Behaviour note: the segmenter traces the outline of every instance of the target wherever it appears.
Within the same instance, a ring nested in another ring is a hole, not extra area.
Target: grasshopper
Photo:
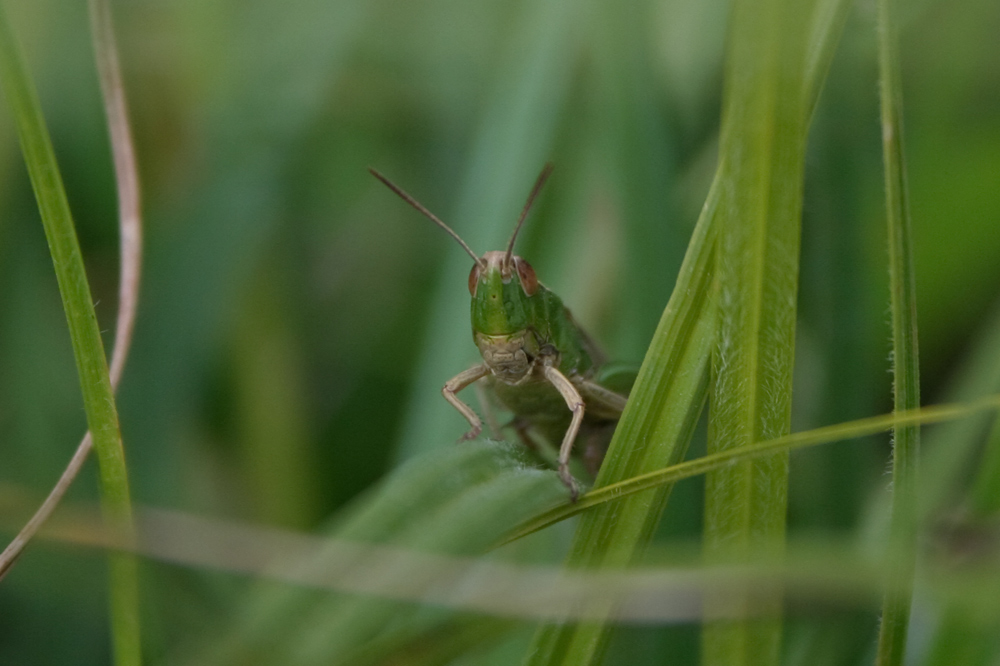
[[[568,466],[576,437],[582,433],[587,441],[584,460],[593,475],[599,466],[608,440],[624,408],[635,373],[607,364],[604,354],[571,315],[558,296],[539,281],[530,263],[512,252],[518,235],[534,201],[552,170],[548,163],[537,179],[513,231],[505,251],[489,251],[479,257],[458,234],[416,200],[373,168],[369,171],[405,201],[452,236],[474,260],[468,280],[473,338],[482,356],[482,362],[450,379],[442,388],[443,397],[463,415],[471,427],[462,439],[474,439],[482,432],[483,422],[473,409],[458,397],[458,393],[482,378],[501,404],[514,414],[513,425],[521,440],[532,449],[536,447],[527,432],[532,428],[552,443],[561,439],[558,456],[558,475],[576,501],[579,492]]]

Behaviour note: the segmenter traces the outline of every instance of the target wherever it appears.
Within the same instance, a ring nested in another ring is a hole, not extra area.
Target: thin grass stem
[[[918,349],[914,262],[903,144],[902,99],[895,6],[891,0],[878,0],[878,51],[885,188],[889,253],[893,351],[894,408],[899,411],[917,408],[920,402]],[[896,427],[894,434],[892,484],[892,514],[890,530],[890,549],[896,560],[891,572],[883,607],[876,662],[880,666],[899,666],[904,659],[915,563],[915,535],[916,479],[920,432],[917,426]]]

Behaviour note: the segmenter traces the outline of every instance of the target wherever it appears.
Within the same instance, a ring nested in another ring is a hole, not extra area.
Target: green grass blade
[[[731,12],[720,157],[723,173],[720,196],[719,265],[719,330],[713,365],[714,386],[710,406],[708,452],[716,453],[787,434],[790,429],[804,156],[809,116],[810,23],[814,3],[775,0],[768,2],[736,2]],[[708,474],[706,480],[705,553],[710,562],[734,562],[753,557],[780,558],[783,548],[788,479],[788,454],[779,454]],[[778,662],[781,642],[781,595],[750,596],[748,592],[739,601],[756,619],[709,621],[702,631],[702,661],[708,665],[772,664]],[[734,599],[730,596],[705,601],[709,619],[717,609],[733,607]]]
[[[714,254],[711,233],[715,197],[711,195],[691,240],[675,289],[661,319],[597,479],[596,488],[678,462],[683,456],[707,393],[707,375],[713,323],[712,282]],[[663,485],[625,500],[623,506],[607,505],[586,514],[574,535],[567,564],[573,567],[628,564],[647,542],[666,505],[671,487]],[[525,664],[590,663],[599,657],[606,642],[606,628],[600,622],[575,625],[547,625],[539,628]],[[637,447],[637,442],[656,444]]]
[[[688,248],[671,300],[664,312],[597,481],[595,488],[637,477],[679,461],[684,455],[694,422],[707,393],[704,374],[712,339],[713,301],[710,295],[715,252],[714,237],[719,190],[718,173]],[[616,506],[605,506],[585,514],[575,535],[567,565],[573,566],[613,566],[628,563],[644,548],[668,501],[670,484],[647,484],[646,490]],[[549,625],[540,629],[530,650],[528,664],[594,663],[599,659],[607,638],[607,626],[599,623],[580,625]],[[803,96],[807,115],[811,115],[850,4],[842,1],[821,3],[813,16],[809,72]],[[590,504],[590,497],[612,497],[597,489],[583,498],[576,506],[561,507],[550,512],[550,518],[576,513]]]
[[[62,299],[77,367],[88,424],[98,457],[102,503],[105,518],[119,529],[129,530],[131,526],[131,509],[127,474],[111,381],[80,249],[63,185],[37,96],[14,38],[4,10],[0,5],[0,80],[17,125],[23,154],[38,204]],[[132,555],[114,554],[110,557],[110,595],[113,648],[116,664],[139,664],[141,660],[136,562]]]
[[[805,61],[805,107],[807,115],[811,118],[840,40],[839,40],[854,3],[843,0],[816,0],[813,4],[809,21],[809,35],[806,46]]]
[[[729,467],[735,463],[773,454],[858,438],[891,431],[895,428],[965,420],[1000,410],[1000,395],[991,395],[968,403],[939,405],[881,415],[795,433],[745,446],[707,455],[594,489],[581,497],[577,503],[563,505],[534,517],[507,536],[507,541],[512,541],[605,503],[617,502],[636,493]]]
[[[898,54],[898,39],[894,5],[890,0],[880,0],[878,4],[878,44],[886,206],[887,212],[893,341],[894,406],[897,411],[917,408],[920,402],[915,283],[912,240],[902,136],[902,95]],[[895,559],[888,582],[881,621],[876,663],[882,666],[896,666],[903,663],[910,610],[910,601],[915,563],[916,470],[919,448],[919,427],[896,428],[893,442],[892,505],[890,549]]]
[[[114,160],[119,208],[119,228],[120,250],[118,313],[116,317],[115,342],[110,368],[110,378],[113,390],[117,389],[130,351],[138,299],[142,251],[142,227],[138,171],[128,116],[108,0],[90,0],[91,24],[95,54]],[[92,448],[92,436],[87,431],[60,477],[38,509],[0,555],[0,581],[4,578],[42,525],[46,522],[78,475]]]

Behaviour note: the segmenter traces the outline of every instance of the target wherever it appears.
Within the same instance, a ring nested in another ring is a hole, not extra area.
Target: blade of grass
[[[62,299],[79,376],[88,425],[98,457],[102,506],[105,517],[115,527],[129,533],[132,523],[127,472],[111,381],[80,249],[63,185],[37,96],[14,38],[4,8],[0,4],[0,80],[17,125],[23,154],[38,204]],[[117,665],[141,664],[138,587],[136,560],[132,554],[117,553],[110,556],[110,594],[113,652]]]
[[[430,552],[414,544],[380,545],[314,535],[154,509],[136,511],[140,537],[130,545],[106,527],[92,507],[75,506],[59,516],[43,531],[44,538],[94,548],[133,548],[148,557],[166,562],[265,577],[289,586],[314,588],[313,598],[329,600],[329,592],[370,596],[490,615],[499,618],[599,617],[611,597],[621,602],[614,614],[621,620],[643,622],[684,622],[701,617],[697,598],[709,590],[732,589],[747,582],[763,589],[777,589],[785,580],[789,596],[804,601],[861,603],[874,609],[880,602],[889,557],[877,558],[845,541],[809,538],[789,543],[789,557],[782,563],[719,567],[700,564],[695,542],[680,543],[647,555],[639,566],[622,570],[568,572],[557,567]],[[1000,570],[994,565],[971,569],[954,566],[954,561],[927,558],[924,580],[931,595],[990,624],[1000,619],[1000,598],[995,593]],[[259,649],[248,649],[241,665],[263,655]],[[303,569],[299,563],[311,559],[317,566]]]
[[[778,0],[759,2],[737,1],[731,10],[720,157],[722,173],[718,254],[719,328],[713,363],[713,389],[709,413],[708,452],[715,453],[784,435],[790,430],[804,157],[809,117],[807,106],[812,48],[808,40],[815,3]],[[706,476],[705,555],[709,562],[730,563],[760,557],[768,561],[782,558],[788,481],[788,453],[738,464]],[[731,594],[706,599],[706,623],[702,633],[702,663],[709,665],[773,664],[779,661],[782,628],[780,594],[756,596],[747,591],[736,603],[744,605],[747,620],[714,619],[735,603]]]
[[[708,364],[714,318],[711,295],[714,253],[711,231],[716,199],[711,193],[690,243],[674,291],[659,324],[594,486],[599,489],[615,480],[632,477],[679,461],[683,456],[707,394]],[[624,500],[624,506],[607,505],[587,513],[575,533],[566,565],[573,567],[628,564],[647,542],[666,504],[671,486],[664,485]],[[528,664],[591,663],[600,657],[608,637],[604,623],[594,622],[577,625],[544,625],[537,632],[524,663]]]
[[[683,458],[695,421],[707,394],[706,371],[712,341],[713,299],[710,294],[715,252],[714,232],[717,222],[720,171],[716,175],[688,248],[671,298],[662,316],[593,491],[574,505],[557,508],[547,516],[575,514],[600,502],[589,503],[590,497],[612,498],[618,488],[632,478],[652,473]],[[669,498],[670,483],[645,485],[645,491],[623,502],[621,506],[608,506],[586,513],[576,531],[567,562],[567,566],[619,566],[633,560],[647,544]],[[551,625],[540,628],[529,651],[528,664],[571,664],[597,663],[607,642],[608,626],[595,622],[582,625]],[[806,119],[811,116],[851,3],[841,0],[828,0],[818,3],[812,17],[808,73],[803,94]],[[530,525],[536,526],[545,521],[545,516]],[[516,532],[524,535],[530,528]]]
[[[91,0],[90,5],[95,54],[112,147],[118,194],[120,251],[119,299],[114,346],[110,369],[110,379],[113,391],[117,389],[131,345],[138,299],[142,246],[142,227],[138,171],[129,122],[109,7],[107,0]],[[51,515],[78,474],[92,447],[92,437],[88,430],[56,484],[32,517],[0,555],[0,581],[6,575],[38,530]]]
[[[141,194],[137,161],[130,125],[109,0],[90,0],[89,6],[96,61],[113,158],[119,210],[120,261],[119,297],[114,346],[110,368],[110,378],[113,387],[118,387],[131,346],[137,307],[142,257],[142,235]]]
[[[964,419],[1000,409],[1000,394],[961,404],[946,404],[870,417],[795,433],[769,440],[704,456],[597,488],[585,494],[575,504],[566,504],[539,515],[517,528],[503,543],[518,539],[599,505],[618,501],[630,496],[656,487],[729,467],[734,463],[772,454],[857,438],[890,431],[899,427],[942,423]]]
[[[902,98],[895,8],[891,0],[878,0],[878,50],[885,188],[888,234],[893,345],[894,409],[906,410],[918,407],[920,402],[915,283],[911,227],[903,147]],[[890,550],[896,560],[890,570],[879,635],[876,663],[882,666],[898,666],[904,662],[916,554],[915,543],[916,478],[920,430],[915,426],[895,428],[893,445],[892,512],[890,530]]]

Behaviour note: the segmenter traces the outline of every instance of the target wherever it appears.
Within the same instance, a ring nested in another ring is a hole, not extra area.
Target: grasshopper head
[[[472,298],[472,325],[475,341],[486,364],[497,377],[514,384],[528,373],[538,350],[538,342],[531,325],[534,308],[532,298],[538,290],[539,284],[534,271],[528,262],[516,255],[507,256],[505,251],[486,252],[473,267],[469,277],[469,287]]]
[[[509,335],[525,329],[530,323],[532,307],[531,298],[538,290],[539,285],[535,272],[528,262],[516,255],[507,256],[504,251],[486,252],[480,260],[473,266],[469,276],[469,288],[472,299],[472,322],[474,331],[488,335]]]
[[[370,168],[372,174],[455,239],[475,262],[469,277],[469,289],[472,296],[472,325],[476,342],[486,363],[496,375],[505,381],[516,382],[530,370],[532,360],[538,349],[538,342],[531,326],[534,313],[538,306],[533,298],[539,290],[539,283],[533,269],[527,261],[512,253],[520,229],[534,201],[551,171],[551,164],[546,164],[535,183],[516,225],[505,251],[486,252],[482,257],[478,256],[459,235],[412,197],[375,170]]]

